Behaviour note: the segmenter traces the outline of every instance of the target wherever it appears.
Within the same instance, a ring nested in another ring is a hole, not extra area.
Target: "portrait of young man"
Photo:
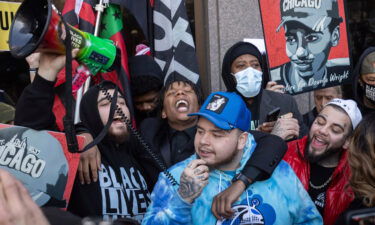
[[[306,1],[298,0],[294,1],[286,0],[275,1],[271,4],[269,0],[260,1],[268,55],[270,68],[270,76],[271,80],[284,85],[286,93],[296,94],[322,88],[338,85],[350,79],[350,64],[346,30],[346,26],[343,0],[316,0]]]

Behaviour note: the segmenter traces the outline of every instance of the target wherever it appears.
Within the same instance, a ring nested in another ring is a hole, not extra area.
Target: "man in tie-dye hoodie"
[[[255,183],[248,187],[237,202],[233,204],[234,217],[227,219],[217,220],[211,211],[211,206],[214,196],[230,185],[233,178],[240,171],[252,154],[256,144],[252,135],[246,132],[249,128],[249,123],[251,115],[241,97],[234,93],[217,92],[210,95],[206,100],[199,112],[191,114],[189,116],[199,116],[197,131],[194,142],[196,154],[185,160],[173,166],[169,170],[170,174],[161,173],[151,196],[151,203],[142,224],[229,224],[283,224],[323,224],[321,216],[297,177],[288,164],[283,161],[277,166],[271,177],[267,180]],[[173,185],[172,179],[176,179],[179,184]],[[241,179],[239,176],[234,179]]]

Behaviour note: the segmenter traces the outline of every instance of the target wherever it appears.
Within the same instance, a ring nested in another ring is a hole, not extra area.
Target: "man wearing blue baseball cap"
[[[196,154],[170,168],[169,172],[177,181],[180,185],[173,185],[163,172],[161,173],[151,196],[152,200],[142,224],[322,224],[322,218],[300,182],[288,164],[282,161],[276,168],[271,177],[265,181],[260,181],[250,186],[243,192],[238,201],[233,204],[234,216],[228,219],[217,220],[211,211],[211,205],[215,195],[230,186],[232,179],[243,167],[252,154],[256,145],[254,138],[248,132],[250,124],[251,114],[240,96],[234,93],[222,92],[217,92],[210,95],[197,113],[188,114],[191,116],[198,116],[198,121],[194,144]]]

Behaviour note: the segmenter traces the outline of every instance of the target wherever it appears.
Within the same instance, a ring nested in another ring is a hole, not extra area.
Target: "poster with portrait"
[[[15,177],[20,180],[29,192],[34,201],[40,206],[53,206],[61,208],[66,208],[68,204],[79,162],[79,154],[73,154],[68,151],[64,133],[48,131],[43,130],[39,131],[24,127],[0,124],[0,168],[8,171]],[[80,148],[84,145],[84,136],[77,136]]]
[[[348,82],[352,79],[350,72],[351,65],[350,58],[344,0],[259,0],[265,41],[268,58],[268,63],[270,71],[270,80],[274,81],[285,86],[285,92],[293,95],[309,91],[338,85]]]

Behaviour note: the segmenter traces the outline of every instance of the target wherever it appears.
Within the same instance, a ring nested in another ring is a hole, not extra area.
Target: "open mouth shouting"
[[[114,116],[113,121],[112,123],[117,124],[125,124],[122,119],[121,116],[117,115],[118,116]]]
[[[183,113],[187,113],[189,109],[189,103],[188,101],[184,99],[179,99],[181,100],[177,100],[175,104],[175,106],[178,112]]]
[[[312,139],[311,140],[311,146],[315,149],[325,149],[327,148],[329,143],[327,143],[329,142],[322,137],[317,135],[314,135]]]

